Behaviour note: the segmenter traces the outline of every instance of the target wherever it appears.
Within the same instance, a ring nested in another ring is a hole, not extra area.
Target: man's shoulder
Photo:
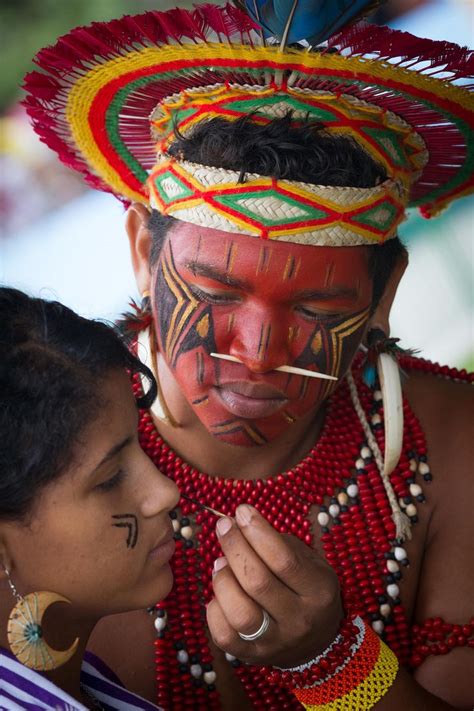
[[[423,361],[420,368],[420,359],[410,359],[410,368],[402,363],[402,367],[407,376],[404,380],[404,392],[410,406],[418,420],[426,440],[428,460],[436,484],[433,488],[433,496],[444,499],[448,496],[463,497],[472,489],[472,464],[474,460],[474,392],[468,373]]]

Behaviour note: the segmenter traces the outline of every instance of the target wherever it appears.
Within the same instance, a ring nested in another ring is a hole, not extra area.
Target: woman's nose
[[[174,481],[169,478],[158,470],[153,463],[149,460],[148,475],[143,483],[143,490],[144,494],[141,505],[142,515],[146,517],[154,516],[160,513],[171,511],[176,507],[180,499],[180,492]]]

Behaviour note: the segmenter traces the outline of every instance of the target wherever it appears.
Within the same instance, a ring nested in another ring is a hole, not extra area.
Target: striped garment
[[[7,651],[0,648],[0,711],[88,711],[86,707],[45,678],[42,674],[31,670],[20,663]],[[93,654],[87,652],[82,665],[81,681],[86,691],[97,700],[105,711],[158,711],[158,707],[125,689],[119,680],[109,668]]]

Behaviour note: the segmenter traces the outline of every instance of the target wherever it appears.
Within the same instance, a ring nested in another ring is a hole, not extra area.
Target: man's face
[[[318,247],[266,241],[180,222],[169,233],[154,271],[154,304],[159,349],[187,400],[208,431],[223,442],[243,446],[262,445],[279,437],[296,421],[317,411],[338,382],[275,371],[278,366],[290,365],[335,376],[339,379],[344,375],[359,345],[369,316],[372,293],[372,281],[368,269],[368,251],[363,247]],[[242,364],[219,360],[210,356],[211,352],[236,356]]]

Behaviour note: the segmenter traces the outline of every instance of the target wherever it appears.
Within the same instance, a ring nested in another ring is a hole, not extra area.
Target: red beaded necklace
[[[288,472],[267,478],[250,481],[209,476],[196,470],[181,459],[159,435],[147,411],[142,413],[138,432],[142,446],[161,471],[174,480],[183,494],[232,517],[240,503],[253,504],[278,531],[292,533],[310,545],[313,539],[309,514],[312,505],[317,507],[325,555],[339,576],[345,607],[364,616],[398,656],[401,664],[407,664],[410,656],[410,630],[399,596],[402,568],[408,564],[405,550],[396,538],[391,509],[376,465],[351,401],[348,387],[345,381],[332,396],[319,440],[304,460]],[[157,605],[155,625],[159,636],[155,643],[157,702],[166,711],[173,709],[219,710],[221,706],[215,683],[216,675],[206,633],[205,606],[212,597],[212,569],[214,561],[221,553],[215,534],[215,516],[182,498],[178,510],[172,513],[176,542],[176,553],[172,562],[175,579],[174,589],[168,598]],[[416,503],[425,500],[417,479],[431,480],[424,437],[417,419],[405,401],[404,450],[390,481],[403,508],[414,524],[417,520]],[[303,708],[290,693],[268,684],[258,668],[245,665],[227,655],[255,709],[275,710]],[[370,390],[362,383],[360,369],[356,364],[354,375],[361,403],[382,451],[384,447],[383,419],[381,394]],[[408,357],[402,360],[402,367],[432,372],[464,380],[467,374]],[[141,389],[137,379],[134,388]]]

